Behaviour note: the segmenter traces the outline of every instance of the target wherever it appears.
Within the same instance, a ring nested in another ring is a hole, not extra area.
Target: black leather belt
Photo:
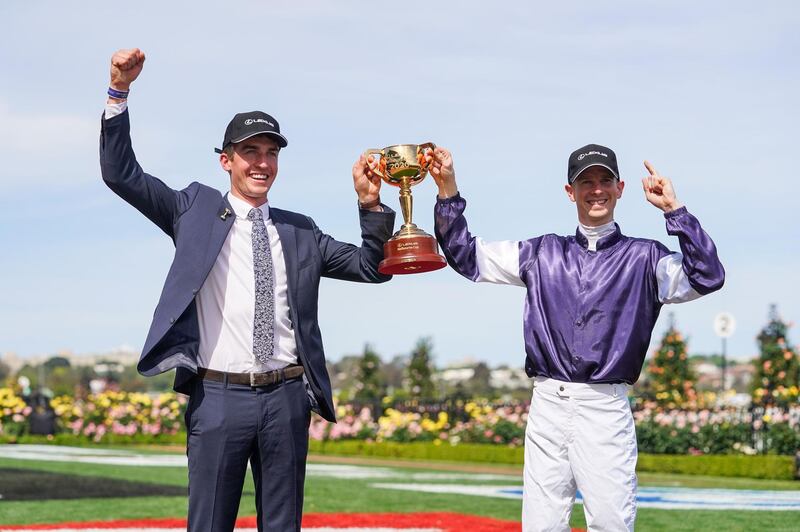
[[[284,368],[267,372],[259,373],[234,373],[218,371],[212,369],[202,368],[198,368],[198,376],[204,379],[219,382],[227,382],[233,384],[246,385],[254,387],[268,386],[297,378],[303,375],[305,369],[300,365],[291,365]]]

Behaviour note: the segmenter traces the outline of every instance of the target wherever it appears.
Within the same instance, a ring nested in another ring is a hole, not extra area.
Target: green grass
[[[774,490],[800,490],[800,483],[796,481],[784,480],[773,480],[725,477],[719,477],[662,473],[638,473],[639,484],[645,486],[700,488],[739,489]]]
[[[514,500],[376,489],[369,486],[375,479],[339,479],[309,475],[306,484],[305,512],[398,512],[447,511],[519,521],[521,502]],[[20,502],[0,501],[0,525],[61,522],[68,521],[176,517],[185,517],[187,506],[186,497],[137,497],[132,498],[31,501]],[[763,530],[777,531],[796,530],[800,512],[659,510],[643,508],[638,511],[637,530],[736,531]],[[186,486],[187,474],[185,468],[162,467],[130,467],[63,462],[46,462],[0,459],[0,467],[28,468],[69,474],[98,476],[180,486]],[[640,477],[641,486],[669,486],[756,489],[796,489],[796,482],[643,473]],[[247,479],[239,516],[255,515],[253,481]],[[576,505],[571,525],[585,528],[582,506]],[[393,468],[399,473],[420,472],[420,467]],[[499,466],[497,473],[509,472],[508,466]],[[380,467],[391,467],[397,461],[383,463]],[[495,481],[501,483],[521,483],[512,477],[509,482]],[[429,465],[425,472],[435,471],[435,465]]]

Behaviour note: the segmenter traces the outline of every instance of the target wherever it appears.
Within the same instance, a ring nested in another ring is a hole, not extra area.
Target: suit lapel
[[[274,224],[280,238],[286,265],[287,281],[290,300],[290,304],[293,303],[298,272],[298,253],[295,227],[289,223],[281,210],[270,208],[270,216]]]
[[[221,196],[220,203],[215,215],[211,222],[207,253],[204,263],[207,268],[206,273],[210,270],[220,252],[226,238],[234,222],[236,216],[230,204],[227,200],[225,196]]]
[[[296,331],[295,336],[297,343],[297,355],[300,363],[308,370],[309,366],[303,345],[305,339],[298,329],[299,319],[298,313],[299,305],[297,301],[298,295],[299,274],[298,265],[297,228],[291,222],[282,210],[270,208],[270,215],[281,241],[286,270],[287,282],[287,295],[291,320]]]

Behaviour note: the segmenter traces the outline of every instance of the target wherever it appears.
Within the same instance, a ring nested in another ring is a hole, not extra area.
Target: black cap
[[[251,111],[253,112],[240,113],[236,114],[227,126],[221,148],[215,148],[216,153],[221,153],[228,145],[238,143],[257,135],[262,134],[268,135],[274,139],[281,148],[286,147],[288,143],[286,139],[280,132],[280,128],[278,122],[272,116],[260,111]]]
[[[569,156],[568,165],[568,184],[572,184],[579,175],[585,170],[593,166],[601,166],[607,168],[619,181],[619,174],[616,156],[612,149],[596,144],[589,144],[576,150]]]

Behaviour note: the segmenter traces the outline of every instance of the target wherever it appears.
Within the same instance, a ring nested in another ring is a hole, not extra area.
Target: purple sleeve
[[[682,267],[688,278],[689,283],[695,291],[703,295],[719,290],[724,285],[725,271],[718,257],[715,244],[701,226],[697,218],[690,214],[684,206],[669,213],[665,213],[667,233],[678,237],[681,250],[683,256]]]
[[[437,199],[434,210],[435,228],[436,237],[450,266],[463,276],[473,281],[477,281],[478,273],[475,238],[470,234],[466,220],[463,214],[466,207],[466,201],[458,193],[456,195],[445,199]]]

